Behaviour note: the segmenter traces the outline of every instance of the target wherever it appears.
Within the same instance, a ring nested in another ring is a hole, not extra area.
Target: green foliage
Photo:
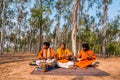
[[[60,23],[59,25],[60,29],[58,30],[59,32],[59,38],[56,39],[59,39],[57,45],[58,47],[60,42],[66,42],[66,48],[67,46],[70,50],[72,45],[71,42],[71,36],[73,13],[73,5],[74,0],[34,0],[34,4],[32,5],[27,5],[30,4],[30,0],[6,0],[5,17],[5,30],[4,41],[7,42],[5,43],[10,42],[9,44],[5,44],[5,46],[8,45],[8,47],[3,47],[5,48],[4,51],[7,51],[9,47],[10,49],[8,50],[15,48],[15,45],[16,43],[16,48],[17,50],[19,47],[21,52],[23,49],[28,52],[31,48],[31,50],[36,51],[39,45],[40,37],[40,29],[42,33],[42,35],[41,33],[43,39],[42,40],[41,42],[46,41],[48,41],[53,45],[55,37],[57,33],[55,32],[57,27],[58,27],[58,23]],[[102,23],[103,7],[104,3],[106,0],[80,0],[79,4],[79,8],[80,12],[77,12],[77,29],[76,33],[77,41],[77,49],[80,49],[81,43],[87,42],[90,46],[91,49],[94,50],[95,53],[100,53],[101,47],[101,31],[100,27]],[[120,37],[119,39],[120,33],[120,20],[119,15],[112,20],[108,19],[110,18],[108,16],[107,22],[108,22],[106,31],[106,47],[107,53],[109,53],[111,55],[120,55]],[[20,33],[19,32],[20,37],[19,39],[18,35],[18,18],[21,18]],[[89,11],[95,8],[96,10],[96,12],[92,13],[96,16],[89,15]],[[21,14],[18,14],[19,10],[19,5],[23,6],[22,7],[22,9]],[[0,17],[0,28],[2,25],[2,21]],[[112,0],[108,0],[108,3],[111,4],[112,2]],[[17,42],[19,43],[17,45],[16,42]],[[17,1],[17,5],[16,3]]]
[[[119,48],[120,44],[119,44],[115,42],[114,43],[108,44],[107,47],[107,51],[109,54],[110,55],[120,55],[120,49]]]

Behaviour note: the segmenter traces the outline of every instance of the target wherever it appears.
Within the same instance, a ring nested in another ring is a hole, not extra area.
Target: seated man
[[[73,66],[75,64],[71,61],[69,61],[69,60],[72,55],[70,51],[66,48],[65,47],[65,43],[61,43],[60,49],[59,47],[56,51],[57,65],[58,67],[69,68]]]
[[[89,44],[86,43],[82,44],[82,46],[83,50],[81,50],[79,56],[78,54],[79,61],[75,63],[75,66],[77,66],[84,69],[88,67],[86,66],[92,65],[94,62],[96,57],[95,56],[93,52],[93,51],[90,50],[88,45]]]
[[[55,63],[54,54],[54,50],[53,49],[48,46],[50,46],[49,42],[44,42],[43,45],[43,49],[39,52],[38,57],[39,60],[36,61],[36,64],[41,67],[43,68],[44,66],[45,71],[44,69],[43,71],[45,72],[47,70],[45,68],[48,67],[55,67],[56,61]]]

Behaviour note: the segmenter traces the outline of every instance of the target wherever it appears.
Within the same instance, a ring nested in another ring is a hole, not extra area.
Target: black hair
[[[65,46],[67,45],[63,42],[59,45],[63,44]]]
[[[84,48],[87,50],[89,50],[89,46],[88,43],[83,43],[82,46]]]
[[[50,43],[48,42],[44,42],[43,44],[49,47],[50,45]]]

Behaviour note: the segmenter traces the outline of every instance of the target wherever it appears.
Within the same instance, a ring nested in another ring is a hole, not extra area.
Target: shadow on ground
[[[36,59],[36,55],[34,54],[2,54],[4,55],[0,55],[0,64],[4,64],[9,63],[18,62],[31,60],[35,60]]]

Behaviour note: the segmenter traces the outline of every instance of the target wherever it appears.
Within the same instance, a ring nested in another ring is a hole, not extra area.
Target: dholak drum
[[[40,64],[41,70],[42,72],[46,72],[47,71],[47,67],[46,62],[41,62]]]

